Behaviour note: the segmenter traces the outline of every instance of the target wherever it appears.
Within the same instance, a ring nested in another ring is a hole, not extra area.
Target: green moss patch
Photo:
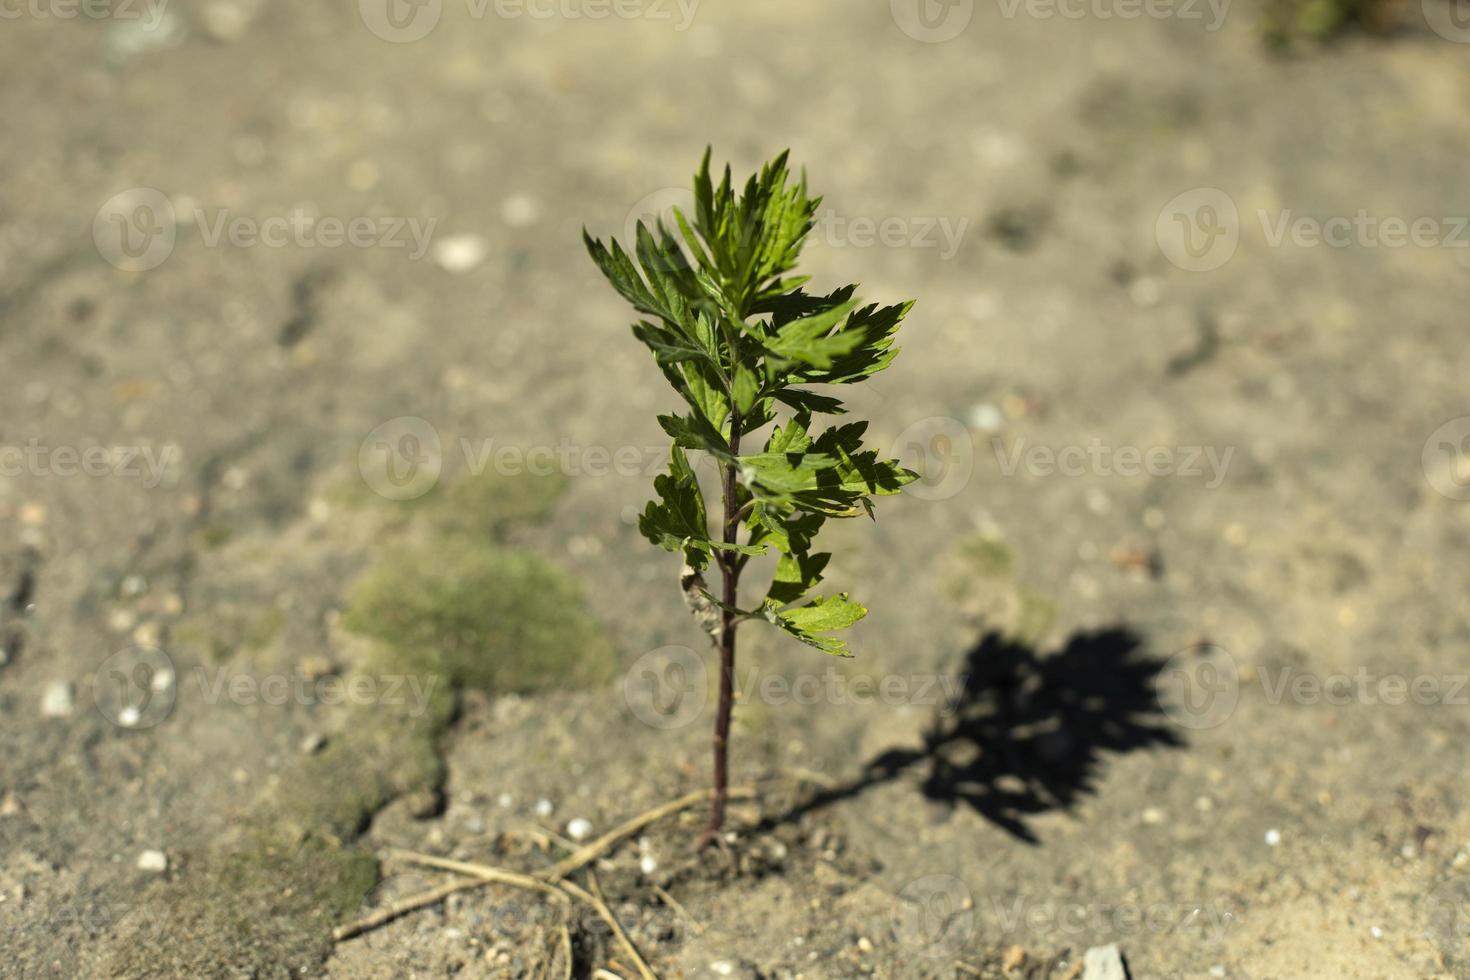
[[[396,551],[355,586],[343,622],[347,628],[385,643],[390,661],[409,670],[444,673],[455,686],[518,693],[582,686],[607,678],[612,665],[612,652],[598,625],[586,613],[578,589],[555,567],[535,556],[472,541],[440,540],[429,546],[419,545]]]

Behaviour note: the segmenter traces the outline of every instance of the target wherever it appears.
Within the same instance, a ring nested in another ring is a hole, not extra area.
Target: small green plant
[[[896,493],[917,475],[861,445],[867,422],[850,422],[813,432],[813,416],[844,414],[841,401],[812,387],[857,383],[885,369],[899,352],[891,343],[913,301],[891,306],[858,305],[853,284],[824,295],[804,291],[809,278],[792,274],[821,199],[808,196],[805,178],[791,182],[784,151],[735,193],[728,165],[718,187],[711,180],[708,149],[694,181],[693,219],[674,209],[672,230],[659,218],[651,228],[639,221],[631,254],[614,239],[610,249],[583,231],[588,253],[619,294],[645,317],[632,326],[688,409],[658,418],[671,440],[669,471],[654,480],[658,500],[649,503],[638,524],[645,537],[684,558],[680,580],[687,602],[720,651],[720,688],[714,738],[714,788],[710,818],[700,843],[711,842],[723,824],[737,626],[760,619],[827,654],[849,656],[845,642],[831,634],[851,626],[868,611],[845,594],[812,596],[832,555],[814,551],[814,538],[827,519],[872,515],[872,497]],[[772,581],[760,601],[744,607],[739,600],[740,576],[752,557],[770,551],[779,555]],[[689,451],[707,454],[719,471],[722,506],[713,526]],[[713,562],[723,583],[718,597],[707,588],[703,574]]]

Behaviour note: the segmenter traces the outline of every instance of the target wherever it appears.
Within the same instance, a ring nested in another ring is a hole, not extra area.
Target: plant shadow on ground
[[[866,763],[860,775],[848,783],[827,787],[809,800],[765,821],[767,830],[914,772],[917,788],[926,799],[953,808],[963,804],[1025,843],[1039,844],[1026,819],[1048,811],[1071,809],[1081,797],[1093,792],[1106,752],[1119,753],[1156,747],[1182,747],[1184,740],[1160,709],[1155,682],[1165,662],[1144,652],[1140,638],[1129,629],[1118,627],[1074,634],[1060,651],[1043,656],[1030,647],[994,633],[987,634],[965,657],[963,688],[951,710],[941,714],[922,735],[920,746],[886,749]]]

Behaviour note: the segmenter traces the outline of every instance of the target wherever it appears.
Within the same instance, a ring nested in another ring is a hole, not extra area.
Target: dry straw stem
[[[398,849],[390,849],[386,856],[410,863],[454,872],[466,876],[395,903],[366,917],[340,927],[334,931],[334,940],[341,942],[383,925],[405,914],[436,903],[453,893],[492,884],[502,884],[543,893],[559,903],[574,898],[589,904],[610,926],[645,980],[657,980],[602,899],[594,874],[588,870],[590,891],[565,880],[567,876],[591,864],[623,841],[660,819],[689,808],[710,798],[711,790],[693,792],[647,811],[625,822],[551,867],[529,874],[491,866]],[[750,798],[756,795],[752,787],[731,789],[731,798]],[[659,896],[679,911],[683,910],[664,893]]]

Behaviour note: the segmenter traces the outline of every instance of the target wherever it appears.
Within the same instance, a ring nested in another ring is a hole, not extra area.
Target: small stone
[[[1370,929],[1370,935],[1375,939],[1381,939],[1384,934],[1382,929],[1377,926],[1372,926]]]
[[[1116,943],[1111,945],[1091,948],[1084,953],[1082,980],[1128,980],[1128,976],[1121,952]]]
[[[497,805],[503,809],[510,809],[514,803],[514,797],[509,793],[503,792],[497,796]]]
[[[303,755],[311,755],[323,748],[326,743],[326,738],[320,733],[313,732],[305,736],[299,744],[299,748]]]
[[[120,593],[125,597],[131,598],[143,595],[147,592],[148,586],[146,579],[140,575],[133,574],[125,577],[120,584]]]
[[[501,214],[504,221],[512,227],[520,228],[529,226],[535,223],[540,217],[540,206],[536,199],[526,194],[515,194],[508,198],[502,203]]]
[[[350,165],[347,174],[347,182],[352,191],[365,192],[372,190],[378,183],[380,179],[380,168],[370,159],[358,159]]]
[[[710,962],[710,971],[719,976],[729,976],[734,974],[734,964],[727,960],[718,960]]]
[[[537,817],[550,817],[554,811],[554,804],[549,800],[544,798],[537,801],[534,807],[533,811]]]
[[[1217,964],[1210,967],[1209,972],[1210,976],[1216,978],[1223,978],[1227,976],[1226,968],[1221,964]]]
[[[1005,417],[1000,408],[990,403],[981,403],[972,407],[969,414],[969,421],[972,428],[985,433],[997,433],[1005,426]]]
[[[640,859],[639,865],[641,873],[646,876],[654,874],[658,869],[659,865],[655,857],[651,855],[645,854]]]
[[[465,827],[468,832],[472,834],[480,834],[484,833],[486,826],[484,819],[477,813],[466,818],[465,823]]]
[[[44,718],[60,718],[70,716],[74,710],[74,700],[71,687],[67,682],[53,682],[46,687],[41,700],[41,713]]]
[[[212,39],[221,43],[230,43],[240,39],[245,33],[252,19],[251,12],[235,3],[217,0],[204,6],[201,17],[205,33]]]
[[[1142,811],[1141,818],[1143,823],[1149,825],[1155,825],[1162,824],[1166,818],[1164,811],[1155,807],[1148,807]]]
[[[488,253],[487,243],[482,236],[471,234],[464,234],[445,238],[434,245],[432,251],[434,261],[442,268],[454,274],[465,274],[482,264]]]
[[[582,842],[592,835],[593,829],[591,822],[583,818],[575,818],[567,823],[567,834],[573,841]]]
[[[137,616],[133,610],[120,608],[111,611],[108,618],[108,625],[113,632],[122,633],[129,632],[136,626]]]
[[[1006,950],[1002,958],[1001,968],[1003,972],[1010,973],[1020,969],[1025,963],[1027,956],[1026,950],[1018,945],[1013,945]]]
[[[158,623],[149,621],[139,624],[133,631],[132,636],[133,642],[139,646],[148,647],[157,647],[161,638],[161,631]]]
[[[1265,833],[1264,839],[1266,844],[1271,847],[1277,847],[1281,842],[1282,836],[1279,830],[1272,828]]]
[[[856,944],[859,951],[864,954],[869,954],[873,952],[874,948],[872,941],[867,936],[860,936]]]
[[[1145,276],[1137,279],[1128,287],[1129,297],[1137,306],[1147,308],[1157,305],[1161,297],[1161,285],[1158,279]]]
[[[46,521],[46,508],[39,503],[29,502],[22,505],[18,512],[21,523],[29,526],[36,527],[44,525]]]
[[[168,859],[164,851],[151,849],[142,852],[137,859],[136,865],[139,870],[162,873],[168,869]]]
[[[17,797],[12,793],[7,793],[4,798],[0,802],[0,818],[9,817],[17,815],[21,812],[21,805]]]
[[[301,660],[298,666],[298,670],[303,677],[314,682],[322,678],[336,674],[337,670],[336,666],[329,657],[322,655],[308,655]]]

